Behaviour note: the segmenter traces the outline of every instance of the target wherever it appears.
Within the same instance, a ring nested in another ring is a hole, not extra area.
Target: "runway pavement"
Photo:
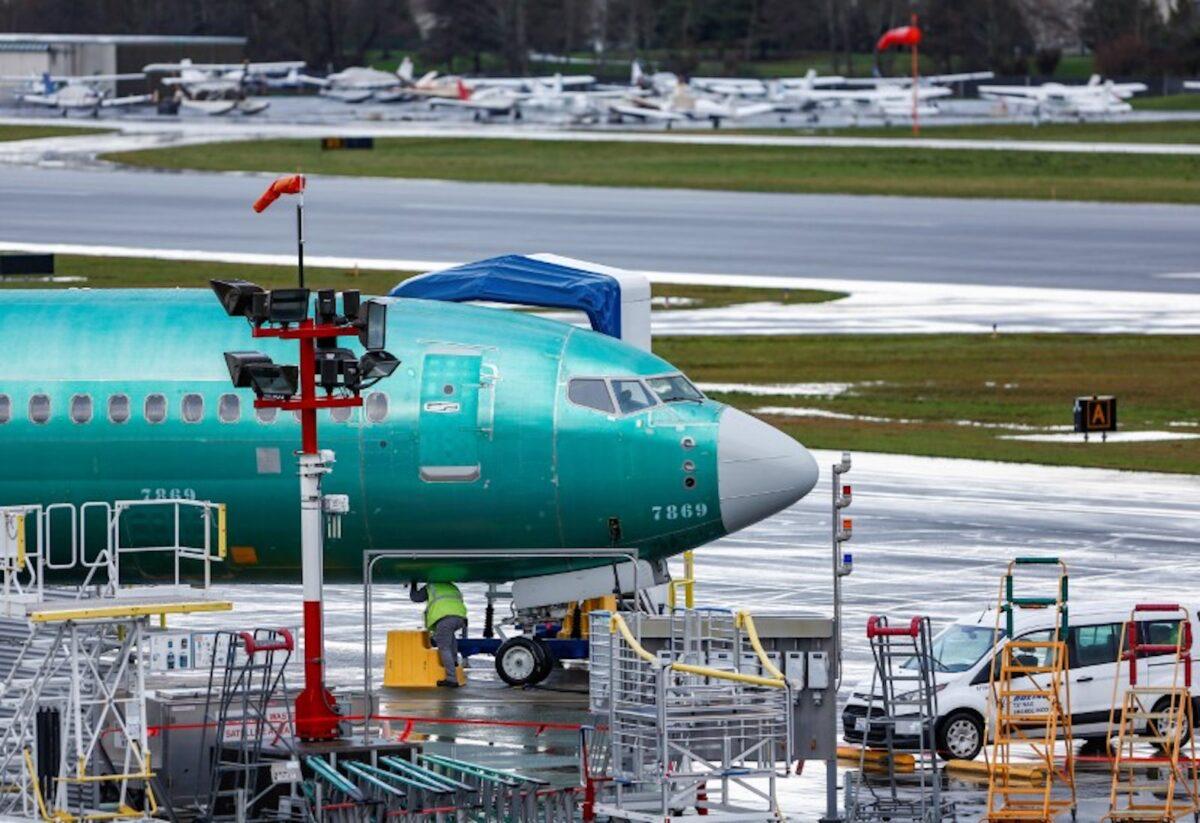
[[[308,247],[310,254],[460,261],[513,252],[548,251],[636,269],[888,281],[1194,293],[1200,290],[1194,238],[1198,207],[773,194],[334,178],[313,179],[306,202]],[[287,253],[294,243],[291,210],[278,207],[256,217],[248,208],[269,179],[264,175],[191,174],[8,167],[0,169],[0,241],[129,245],[212,251]]]

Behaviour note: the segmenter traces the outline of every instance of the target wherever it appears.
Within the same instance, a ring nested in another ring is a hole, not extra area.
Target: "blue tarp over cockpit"
[[[586,313],[594,330],[618,338],[622,337],[622,302],[620,272],[576,267],[569,264],[582,262],[545,255],[504,255],[414,277],[399,284],[390,292],[390,296],[455,301],[486,301],[582,311]]]

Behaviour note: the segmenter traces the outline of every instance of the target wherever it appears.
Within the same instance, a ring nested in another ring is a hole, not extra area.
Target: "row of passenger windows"
[[[133,402],[127,394],[114,394],[98,401],[106,406],[105,414],[110,423],[123,424],[129,421],[133,413]],[[153,393],[146,396],[141,405],[141,414],[148,423],[155,424],[166,422],[169,413],[167,397],[163,394]],[[96,412],[91,394],[74,394],[69,401],[68,415],[72,422],[82,425],[91,422]],[[366,395],[363,408],[366,420],[371,423],[380,423],[387,419],[389,408],[389,397],[380,391]],[[182,396],[179,413],[185,423],[200,423],[205,417],[205,399],[201,394],[189,393]],[[217,401],[217,418],[225,423],[237,423],[242,417],[241,398],[235,394],[222,394]],[[51,396],[44,394],[33,394],[28,401],[28,419],[35,424],[44,424],[50,421],[52,414]],[[0,424],[8,423],[12,418],[14,405],[9,395],[0,393]],[[273,423],[278,417],[278,408],[254,409],[255,418],[261,423]],[[330,418],[335,422],[347,422],[351,417],[354,409],[347,407],[338,407],[329,410]],[[299,419],[299,411],[294,415]]]

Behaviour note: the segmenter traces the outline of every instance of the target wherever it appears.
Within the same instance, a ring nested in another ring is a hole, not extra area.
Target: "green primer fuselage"
[[[387,417],[374,423],[358,408],[343,422],[319,415],[320,445],[337,453],[323,491],[351,498],[339,539],[325,539],[326,579],[360,581],[364,549],[421,547],[494,549],[629,546],[652,559],[673,555],[724,535],[717,486],[716,435],[722,405],[713,401],[669,403],[628,415],[606,414],[568,401],[566,384],[571,377],[660,375],[679,371],[660,358],[589,330],[511,311],[420,300],[389,300],[387,348],[403,361],[395,374],[374,388],[387,397]],[[227,503],[231,558],[214,573],[218,579],[299,582],[299,503],[294,451],[300,447],[300,426],[286,411],[270,424],[256,419],[251,391],[232,389],[222,356],[224,351],[259,349],[285,364],[298,361],[295,343],[252,339],[247,323],[227,317],[210,292],[195,290],[73,290],[0,292],[0,333],[7,355],[0,364],[0,392],[9,398],[10,413],[0,427],[0,501],[2,505],[183,497]],[[566,560],[411,563],[393,573],[442,580],[508,580],[565,570]],[[161,577],[168,570],[136,556],[122,562],[123,579]],[[107,403],[113,394],[128,395],[132,413],[125,423],[110,422]],[[165,421],[148,423],[143,405],[150,394],[166,396]],[[239,396],[239,419],[224,423],[217,414],[223,394]],[[30,398],[45,394],[51,402],[48,421],[31,421]],[[199,421],[186,423],[182,408],[189,393],[204,398]],[[82,409],[84,396],[92,400],[91,420],[73,423],[71,411]]]

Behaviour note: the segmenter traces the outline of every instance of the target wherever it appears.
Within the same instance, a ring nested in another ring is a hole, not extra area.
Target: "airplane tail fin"
[[[457,81],[457,92],[459,100],[469,100],[471,97],[471,90],[467,87],[461,77]]]
[[[564,90],[563,77],[561,73],[557,73],[554,75],[553,90],[556,95],[562,95]]]
[[[810,90],[814,87],[817,74],[816,69],[810,67],[807,71],[804,77],[804,87],[806,90]]]
[[[413,64],[410,57],[406,55],[401,62],[396,72],[399,78],[407,83],[413,82],[414,72]]]
[[[639,61],[636,58],[631,64],[630,84],[633,86],[640,86],[644,78],[644,73]]]
[[[1101,84],[1101,76],[1098,74],[1092,74],[1087,84],[1089,86],[1097,86]]]

